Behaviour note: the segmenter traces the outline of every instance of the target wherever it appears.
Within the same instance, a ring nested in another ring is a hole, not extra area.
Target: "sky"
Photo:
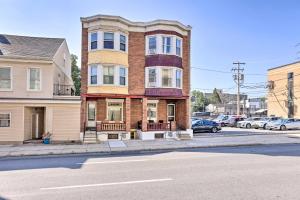
[[[191,88],[210,93],[215,88],[219,88],[226,92],[236,92],[236,85],[233,80],[231,70],[235,66],[231,63],[238,61],[247,63],[244,67],[245,78],[244,85],[249,86],[263,85],[267,78],[267,69],[300,60],[300,33],[300,10],[300,0],[294,0],[185,0],[130,0],[124,1],[116,0],[9,0],[0,0],[0,33],[7,34],[50,37],[66,38],[71,53],[81,56],[81,28],[80,17],[85,17],[97,14],[118,15],[133,21],[149,21],[157,19],[167,19],[179,21],[186,25],[192,25],[191,54]],[[242,88],[240,91],[252,97],[259,97],[265,95],[265,88],[248,89]]]

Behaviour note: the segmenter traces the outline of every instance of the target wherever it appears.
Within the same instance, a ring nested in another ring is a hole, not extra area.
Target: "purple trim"
[[[156,96],[173,97],[182,97],[182,89],[172,88],[145,88],[145,96]]]
[[[146,67],[151,66],[172,66],[182,68],[182,58],[174,55],[166,55],[159,54],[155,55],[151,55],[147,56],[146,55],[145,64]]]

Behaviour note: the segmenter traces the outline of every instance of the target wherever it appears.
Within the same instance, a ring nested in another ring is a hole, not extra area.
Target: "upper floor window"
[[[176,38],[176,54],[177,56],[181,56],[181,39]]]
[[[181,75],[182,71],[178,69],[177,71],[176,69],[176,87],[181,88],[181,83],[182,73]]]
[[[149,69],[148,74],[148,86],[151,87],[155,87],[156,85],[156,69]]]
[[[103,69],[103,84],[114,84],[114,66],[104,66]]]
[[[90,84],[92,85],[96,85],[97,83],[97,73],[98,75],[97,70],[98,72],[97,68],[99,68],[95,65],[92,65],[90,68]]]
[[[28,73],[28,86],[29,84],[28,89],[31,90],[40,90],[41,88],[41,77],[40,68],[29,68]]]
[[[91,33],[91,40],[90,47],[93,51],[93,49],[97,49],[98,35],[97,33]]]
[[[171,69],[162,69],[162,87],[172,87],[172,80],[173,72],[172,74],[173,70]]]
[[[172,53],[171,52],[171,48],[172,44],[171,46],[172,41],[172,37],[168,37],[170,36],[166,37],[165,36],[161,38],[163,39],[162,41],[162,45],[163,53],[168,54]]]
[[[10,90],[12,88],[12,84],[11,69],[10,67],[0,67],[0,90]]]
[[[119,75],[120,81],[119,79],[120,83],[118,84],[123,85],[125,86],[126,84],[126,69],[124,67],[120,67],[119,70]]]
[[[155,37],[151,36],[153,37],[149,37],[148,43],[149,47],[149,54],[155,54],[156,52],[156,37],[154,36]]]
[[[114,49],[114,33],[110,33],[106,32],[104,34],[104,48],[107,49]]]
[[[120,35],[120,50],[122,51],[126,51],[126,36],[122,35]]]
[[[11,115],[10,113],[0,113],[0,127],[10,127]]]

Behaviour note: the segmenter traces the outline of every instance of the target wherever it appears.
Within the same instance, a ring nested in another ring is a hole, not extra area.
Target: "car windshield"
[[[226,116],[222,115],[220,115],[215,119],[220,120],[224,120],[222,119]]]

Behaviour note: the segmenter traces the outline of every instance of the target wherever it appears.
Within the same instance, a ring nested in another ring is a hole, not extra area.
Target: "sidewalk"
[[[53,145],[36,144],[32,145],[0,145],[0,157],[25,156],[52,155],[73,154],[92,153],[107,154],[125,152],[139,152],[161,150],[173,150],[187,148],[219,147],[232,146],[274,144],[300,144],[300,137],[292,137],[289,135],[262,135],[223,137],[200,137],[189,140],[184,140],[180,141],[174,140],[156,140],[146,141],[136,140],[103,142],[99,144],[87,144],[79,145],[81,144]]]

